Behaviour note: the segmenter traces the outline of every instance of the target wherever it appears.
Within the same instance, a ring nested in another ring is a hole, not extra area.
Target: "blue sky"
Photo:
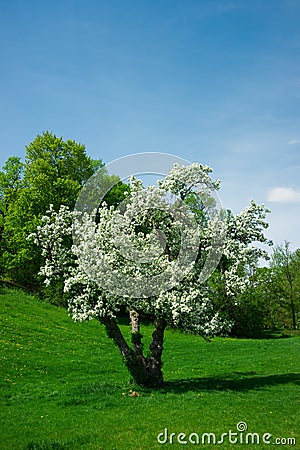
[[[213,168],[215,177],[222,180],[220,195],[224,206],[238,213],[252,198],[270,208],[268,237],[280,245],[285,239],[291,242],[293,250],[300,247],[300,2],[296,0],[223,0],[55,1],[1,2],[0,33],[1,64],[0,79],[1,167],[10,155],[25,156],[25,148],[37,135],[47,130],[85,144],[88,154],[105,162],[136,152],[164,152],[209,165]]]

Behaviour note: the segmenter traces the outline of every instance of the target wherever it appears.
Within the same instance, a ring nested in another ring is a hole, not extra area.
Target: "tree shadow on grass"
[[[292,383],[300,386],[300,374],[294,373],[270,375],[266,376],[260,376],[253,372],[234,372],[220,376],[212,376],[204,378],[197,378],[183,379],[171,381],[166,381],[162,390],[162,393],[185,393],[191,391],[232,391],[245,392],[251,390],[258,390],[273,386]]]

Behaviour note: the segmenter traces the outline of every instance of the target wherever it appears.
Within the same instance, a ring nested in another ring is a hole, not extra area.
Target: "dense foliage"
[[[163,382],[161,363],[165,326],[179,327],[207,338],[228,330],[230,323],[218,310],[216,299],[221,285],[227,301],[237,305],[239,294],[245,291],[249,283],[249,269],[255,266],[259,258],[266,255],[265,251],[251,245],[253,241],[267,242],[262,231],[268,226],[265,221],[266,209],[252,202],[243,212],[235,217],[218,210],[212,194],[219,186],[219,182],[211,180],[209,167],[196,163],[189,166],[175,166],[164,179],[159,181],[157,186],[143,187],[141,180],[131,179],[130,194],[120,209],[104,203],[92,214],[73,211],[63,205],[58,212],[52,207],[42,219],[44,224],[38,227],[36,232],[29,236],[42,250],[45,262],[41,269],[47,285],[54,279],[65,277],[65,291],[70,295],[69,310],[74,320],[83,321],[95,318],[104,324],[110,337],[115,341],[134,379],[140,384],[159,385]],[[154,330],[148,354],[144,354],[139,318],[146,315],[154,321]],[[116,320],[119,310],[124,307],[128,309],[132,330],[132,345],[128,344],[121,332]],[[72,231],[74,240],[71,253],[64,242],[72,237]],[[218,266],[217,275],[212,282],[208,279]]]
[[[0,271],[1,279],[34,291],[51,303],[67,306],[74,320],[82,321],[95,318],[102,322],[120,350],[125,362],[136,381],[150,385],[162,383],[161,358],[163,347],[164,330],[168,326],[199,334],[206,338],[226,332],[236,336],[256,337],[266,328],[299,328],[300,302],[300,253],[291,251],[288,243],[275,247],[269,267],[259,267],[259,260],[268,258],[267,251],[257,247],[256,243],[271,245],[264,235],[267,210],[253,201],[238,215],[218,209],[215,193],[219,188],[220,182],[211,178],[211,169],[198,163],[185,167],[176,165],[158,185],[145,188],[140,180],[132,178],[129,186],[121,182],[118,177],[108,175],[102,161],[88,158],[84,146],[71,140],[64,140],[46,131],[26,147],[25,164],[17,157],[9,157],[0,174]],[[145,316],[155,324],[149,351],[144,352],[140,323]],[[127,342],[119,329],[117,318],[125,312],[129,314],[131,325],[131,343]],[[99,204],[99,191],[104,195]]]
[[[294,252],[291,251],[289,242],[285,241],[283,245],[279,245],[274,248],[270,264],[273,277],[275,281],[272,287],[276,289],[278,299],[276,311],[276,320],[285,327],[295,329],[299,327],[300,323],[300,251],[299,249]]]
[[[95,161],[88,157],[84,146],[72,140],[65,141],[49,132],[45,132],[34,139],[26,148],[25,165],[21,162],[20,158],[10,157],[0,173],[0,208],[1,216],[0,231],[1,235],[0,268],[2,277],[22,286],[32,289],[38,289],[39,285],[37,275],[41,261],[39,249],[26,239],[27,235],[34,230],[51,203],[57,211],[62,203],[72,208],[82,187],[95,171],[103,165],[100,161]]]

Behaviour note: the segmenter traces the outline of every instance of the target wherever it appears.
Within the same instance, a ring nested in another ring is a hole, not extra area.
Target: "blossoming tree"
[[[63,277],[65,289],[69,296],[69,312],[75,321],[98,319],[105,327],[108,335],[115,342],[132,377],[138,384],[148,386],[161,386],[163,382],[162,359],[164,333],[167,326],[177,327],[209,338],[227,329],[230,324],[225,322],[215,309],[212,299],[209,278],[218,265],[223,254],[230,263],[222,275],[228,292],[241,291],[247,283],[247,275],[239,276],[239,267],[246,262],[252,263],[259,257],[264,255],[264,251],[250,246],[253,240],[266,242],[262,230],[268,226],[264,220],[267,211],[253,202],[244,212],[229,221],[223,210],[218,207],[215,192],[219,187],[219,180],[213,181],[210,176],[212,168],[196,163],[187,166],[175,165],[168,175],[155,186],[144,187],[141,181],[133,177],[130,181],[130,193],[118,207],[107,206],[104,201],[91,212],[80,208],[73,211],[62,205],[58,212],[51,207],[36,232],[27,237],[41,247],[44,260],[40,273],[49,285],[53,279]],[[143,337],[140,331],[140,320],[145,316],[150,317],[154,325],[151,343],[146,355],[143,346]],[[117,317],[121,309],[128,312],[131,324],[131,342],[127,342],[118,325]],[[74,241],[71,250],[69,243],[71,237]]]

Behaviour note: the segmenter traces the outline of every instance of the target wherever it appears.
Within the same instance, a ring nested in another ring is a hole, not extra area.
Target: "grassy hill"
[[[181,432],[190,437],[190,433],[197,433],[202,441],[202,433],[215,433],[217,441],[223,433],[237,432],[237,425],[240,421],[247,423],[248,431],[238,433],[238,439],[245,442],[247,432],[258,433],[260,438],[265,433],[272,433],[271,444],[278,438],[295,438],[297,442],[291,448],[300,448],[300,337],[249,340],[218,338],[209,343],[198,337],[167,330],[164,358],[165,387],[159,391],[142,389],[132,386],[117,349],[107,337],[102,326],[95,321],[80,324],[72,322],[65,310],[43,303],[17,290],[2,289],[0,293],[1,311],[1,358],[0,449],[27,450],[73,449],[116,450],[149,450],[159,448],[196,448],[191,442],[185,445],[177,443],[177,435]],[[173,444],[162,445],[157,442],[157,435],[165,430],[176,433]],[[231,448],[226,435],[223,444],[206,444],[197,448]],[[251,449],[270,448],[270,444],[248,445]],[[151,327],[144,326],[143,333],[150,339]],[[235,444],[233,448],[248,448],[244,444]],[[121,328],[126,332],[128,326],[124,323]]]

